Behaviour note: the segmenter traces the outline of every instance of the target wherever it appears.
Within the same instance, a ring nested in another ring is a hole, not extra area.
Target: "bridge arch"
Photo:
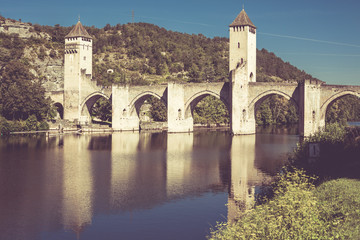
[[[325,119],[327,110],[329,106],[331,106],[332,103],[341,98],[345,96],[351,95],[354,96],[358,97],[360,101],[360,93],[358,93],[354,91],[348,90],[344,90],[346,91],[339,92],[333,95],[324,101],[320,108],[321,115],[320,116],[320,121],[323,121],[325,124]]]
[[[152,96],[162,101],[165,105],[167,108],[167,101],[161,96],[151,91],[145,91],[138,95],[130,102],[129,107],[130,116],[135,116],[139,117],[140,111],[141,106],[143,105],[145,101],[148,97]]]
[[[82,102],[80,106],[81,112],[81,116],[89,116],[90,118],[90,113],[91,109],[96,102],[97,101],[102,97],[108,100],[112,99],[111,98],[111,95],[110,97],[105,94],[101,92],[93,92],[85,98]]]
[[[193,111],[196,105],[204,98],[208,96],[212,96],[222,101],[226,107],[229,113],[231,112],[231,107],[227,100],[217,93],[214,92],[209,90],[206,90],[199,92],[190,97],[185,103],[185,117],[186,119],[190,117],[192,117]]]
[[[58,114],[58,117],[61,119],[63,119],[64,113],[64,109],[63,105],[59,102],[56,102],[52,105],[54,105]]]
[[[249,116],[255,116],[255,114],[258,108],[265,99],[271,96],[275,95],[279,95],[290,101],[295,105],[298,110],[299,108],[299,106],[297,101],[291,96],[286,93],[283,92],[278,90],[268,90],[258,95],[253,99],[252,100],[249,105],[249,114],[252,114]]]

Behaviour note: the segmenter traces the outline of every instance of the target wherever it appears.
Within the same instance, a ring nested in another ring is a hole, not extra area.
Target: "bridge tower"
[[[65,36],[65,45],[64,68],[64,118],[71,121],[80,120],[81,112],[81,102],[84,97],[82,94],[82,87],[84,80],[92,78],[92,38],[83,26],[79,20],[72,30],[71,30],[69,34]]]
[[[229,71],[236,69],[240,65],[245,63],[245,69],[250,82],[256,82],[256,28],[246,13],[244,8],[240,13],[230,25],[230,30],[229,59]]]
[[[231,91],[231,130],[233,134],[255,134],[255,116],[249,108],[249,82],[256,82],[256,28],[246,13],[244,9],[243,9],[230,26],[229,62]]]

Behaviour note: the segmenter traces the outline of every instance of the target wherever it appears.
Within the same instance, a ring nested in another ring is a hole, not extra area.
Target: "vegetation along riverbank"
[[[220,223],[212,231],[208,239],[360,239],[360,194],[358,190],[360,186],[360,128],[345,128],[337,124],[329,124],[327,128],[299,144],[288,166],[279,173],[266,196],[258,200],[254,208],[244,213],[237,221],[228,223]],[[318,150],[313,155],[311,147],[315,145]]]

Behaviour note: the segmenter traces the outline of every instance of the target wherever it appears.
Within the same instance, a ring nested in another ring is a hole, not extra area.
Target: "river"
[[[169,134],[162,132],[125,132],[110,134],[87,134],[75,135],[71,134],[48,136],[40,135],[0,137],[0,240],[24,239],[28,240],[109,239],[206,239],[210,229],[218,221],[224,221],[236,218],[240,208],[245,208],[251,205],[263,182],[267,181],[276,173],[298,142],[299,138],[295,133],[276,130],[249,136],[232,136],[226,131],[202,131],[180,134]]]

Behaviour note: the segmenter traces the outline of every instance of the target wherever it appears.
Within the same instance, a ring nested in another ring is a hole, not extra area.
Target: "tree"
[[[50,110],[50,98],[46,99],[44,95],[45,91],[40,82],[34,79],[34,75],[29,72],[29,67],[18,61],[11,61],[1,70],[0,97],[0,114],[9,120],[27,119],[31,115],[35,115],[38,121],[45,118]]]
[[[162,122],[167,121],[167,109],[164,103],[160,100],[152,96],[150,96],[147,100],[148,103],[151,104],[150,110],[151,118],[155,121]]]
[[[360,99],[357,97],[350,95],[348,95],[338,99],[331,103],[327,110],[326,115],[326,122],[329,123],[335,123],[337,122],[346,125],[348,121],[360,121]]]
[[[193,113],[194,115],[194,123],[208,124],[213,123],[221,124],[228,123],[229,121],[229,114],[227,109],[223,102],[219,99],[216,98],[212,96],[208,96],[204,98],[195,106]]]
[[[200,79],[200,71],[197,65],[196,64],[192,64],[189,70],[189,71],[188,75],[191,82],[198,82],[202,81]]]
[[[112,120],[112,109],[111,102],[108,100],[102,97],[96,101],[91,110],[91,115],[94,117],[96,117],[103,121],[111,122]]]
[[[165,75],[169,74],[169,70],[167,64],[165,63],[160,63],[162,64],[158,64],[156,69],[156,73],[159,75]]]

